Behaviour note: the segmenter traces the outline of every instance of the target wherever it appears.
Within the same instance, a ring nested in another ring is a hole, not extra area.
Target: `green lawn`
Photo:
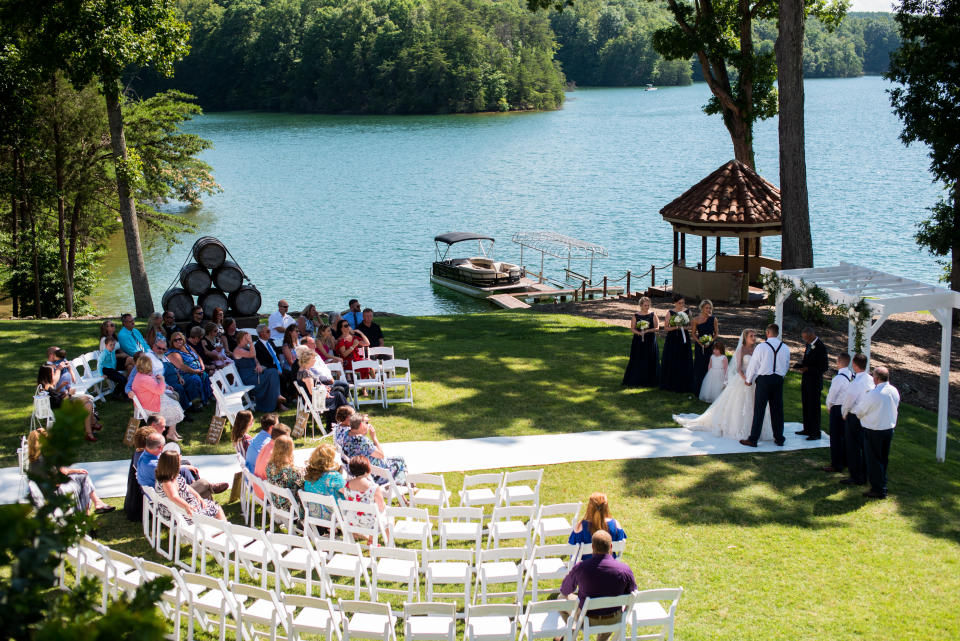
[[[891,497],[872,503],[817,469],[828,459],[825,450],[566,464],[546,467],[543,502],[582,500],[593,490],[604,490],[630,538],[626,556],[642,588],[681,584],[686,590],[677,618],[678,640],[859,639],[960,639],[960,454],[954,421],[945,464],[934,462],[935,415],[904,404],[891,456]],[[704,405],[683,395],[622,390],[618,384],[630,340],[623,330],[575,317],[503,313],[476,316],[386,319],[385,330],[401,356],[412,358],[418,405],[371,412],[385,441],[586,430],[668,427],[672,412],[701,410]],[[95,345],[94,323],[54,322],[0,324],[5,347],[0,363],[0,419],[4,460],[11,463],[16,437],[26,428],[34,366],[51,340],[69,348]],[[99,539],[124,551],[157,559],[142,541],[139,528],[117,512],[100,518]],[[120,458],[129,454],[119,443],[119,424],[129,417],[128,407],[112,403],[104,413],[112,435],[86,448],[86,458]],[[787,388],[787,417],[799,416],[798,381],[792,376]],[[461,475],[446,474],[448,487],[459,489]],[[235,521],[239,511],[234,503],[227,510]]]

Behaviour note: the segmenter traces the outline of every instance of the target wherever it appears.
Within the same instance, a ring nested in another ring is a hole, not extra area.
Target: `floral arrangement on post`
[[[864,298],[860,298],[857,303],[852,306],[845,307],[847,318],[854,326],[854,347],[855,353],[862,353],[865,345],[865,333],[866,327],[872,318],[873,310],[869,303]]]

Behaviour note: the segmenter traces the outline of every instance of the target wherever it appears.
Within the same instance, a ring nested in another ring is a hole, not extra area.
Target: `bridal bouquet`
[[[642,331],[650,328],[650,322],[645,320],[642,320],[637,323],[637,329],[641,330]]]
[[[671,326],[679,327],[683,327],[689,325],[690,321],[689,317],[686,312],[679,312],[672,317],[669,322]]]
[[[714,339],[713,335],[706,334],[708,335],[703,335],[699,337],[699,343],[704,347],[706,347],[713,343]]]

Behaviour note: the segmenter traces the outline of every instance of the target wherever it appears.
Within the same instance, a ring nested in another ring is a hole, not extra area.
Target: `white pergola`
[[[960,307],[960,293],[880,271],[848,263],[842,262],[836,266],[804,269],[782,270],[775,273],[800,285],[801,280],[809,285],[816,285],[825,290],[834,302],[851,306],[856,305],[862,297],[872,309],[872,317],[864,331],[864,353],[869,358],[872,337],[890,314],[929,311],[942,326],[936,458],[939,462],[944,462],[948,423],[948,405],[952,326],[952,310]],[[782,291],[775,302],[777,324],[783,326],[783,305],[791,291]],[[849,320],[848,331],[848,351],[852,354],[854,349],[855,325]]]

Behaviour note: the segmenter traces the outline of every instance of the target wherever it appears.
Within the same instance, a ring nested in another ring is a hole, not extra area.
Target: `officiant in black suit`
[[[801,337],[805,345],[804,354],[800,362],[793,367],[802,373],[801,384],[802,415],[803,429],[796,433],[808,436],[806,440],[816,440],[821,438],[821,401],[823,378],[829,367],[827,350],[824,344],[817,336],[813,328],[807,327],[801,331]]]

